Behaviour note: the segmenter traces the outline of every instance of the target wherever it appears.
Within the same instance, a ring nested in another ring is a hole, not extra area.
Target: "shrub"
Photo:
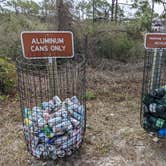
[[[86,94],[86,100],[92,100],[96,99],[96,94],[95,96],[94,92],[90,91],[87,91]]]
[[[17,56],[22,54],[21,46],[20,35],[22,31],[43,30],[47,30],[47,26],[39,21],[37,18],[27,18],[26,16],[20,15],[11,14],[8,14],[4,15],[0,15],[0,55],[2,56],[6,56],[12,58],[14,61]]]
[[[82,38],[86,35],[88,36],[87,47],[88,55],[88,59],[90,63],[95,60],[95,62],[99,62],[100,63],[101,58],[121,60],[125,61],[131,59],[129,60],[133,60],[141,58],[144,53],[143,40],[143,34],[140,30],[138,26],[135,25],[133,21],[128,21],[130,22],[115,24],[111,22],[106,23],[106,22],[101,24],[96,22],[93,26],[91,23],[85,22],[86,28],[80,29],[82,28],[76,28],[76,36],[80,38]]]
[[[14,94],[13,93],[15,92],[16,82],[16,71],[15,66],[10,60],[6,58],[0,57],[0,88],[1,86],[0,91],[0,95]]]

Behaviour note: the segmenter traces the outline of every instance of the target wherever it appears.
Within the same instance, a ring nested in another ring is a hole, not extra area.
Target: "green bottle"
[[[47,125],[45,125],[42,130],[42,131],[49,139],[52,135],[52,131],[51,128]]]
[[[161,87],[161,88],[153,90],[154,91],[150,92],[150,95],[157,99],[160,99],[164,97],[165,94],[166,96],[166,89]]]
[[[161,119],[162,118],[157,118],[152,116],[148,116],[144,118],[144,120],[143,125],[146,130],[154,132],[155,131],[157,131],[161,129],[166,127],[166,123],[165,120]]]
[[[146,106],[150,106],[148,105],[152,103],[155,101],[153,97],[150,95],[148,94],[144,96],[143,98],[143,102]]]

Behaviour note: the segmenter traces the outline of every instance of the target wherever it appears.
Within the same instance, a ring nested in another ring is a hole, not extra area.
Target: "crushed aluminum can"
[[[46,151],[45,150],[45,146],[42,144],[40,144],[36,147],[42,152]]]
[[[74,131],[73,129],[72,135],[71,133],[70,137],[76,137],[74,136],[78,137],[78,139],[81,137],[82,133],[82,129],[75,129]]]
[[[77,120],[71,117],[70,116],[70,120],[72,124],[74,127],[75,128],[81,127],[80,126],[80,122]]]
[[[24,124],[29,127],[31,127],[33,123],[32,122],[30,119],[26,118],[24,120]]]
[[[67,136],[63,136],[59,138],[54,141],[55,146],[56,145],[60,145],[67,141],[68,137]]]
[[[37,122],[39,118],[42,118],[42,114],[35,111],[32,113],[32,120],[33,122]]]
[[[49,151],[44,150],[46,151],[42,152],[42,156],[45,160],[46,159],[49,157]]]
[[[56,160],[57,159],[57,155],[56,151],[55,151],[51,153],[50,156],[53,160]]]
[[[63,144],[61,144],[60,148],[62,149],[66,149],[70,147],[72,147],[72,146],[77,144],[77,136],[73,136],[75,137],[72,137],[68,139],[67,138],[67,142],[66,140]]]
[[[81,115],[71,109],[68,109],[68,111],[70,115],[71,116],[75,119],[79,121],[81,121],[82,117]]]
[[[29,108],[24,108],[23,113],[23,117],[25,118],[29,118],[31,116],[32,112]]]
[[[31,145],[33,149],[36,148],[39,142],[39,138],[35,136],[34,136],[31,142]]]
[[[63,123],[60,123],[54,126],[53,128],[53,132],[56,133],[63,131],[67,131],[71,129],[72,127],[72,125],[70,121],[66,119],[65,119],[61,122]]]
[[[43,143],[49,142],[48,141],[49,139],[47,137],[43,132],[39,132],[38,134],[39,140]]]
[[[36,150],[32,150],[32,152],[33,156],[37,157],[39,159],[41,157],[42,153],[39,149],[34,149]]]
[[[47,123],[44,118],[42,118],[42,117],[38,119],[37,126],[41,128],[45,125],[47,124]]]
[[[54,145],[55,140],[59,137],[59,138],[63,136],[64,133],[59,135],[55,134],[54,133],[54,137],[50,138],[47,142],[47,144],[52,145]]]
[[[43,112],[43,116],[44,120],[48,122],[48,121],[50,118],[50,114],[45,112],[44,114]]]
[[[63,110],[59,109],[61,110],[58,110],[58,111],[51,114],[50,113],[51,118],[56,117],[60,117],[67,118],[68,114],[67,111]]]
[[[42,108],[45,110],[53,111],[52,110],[54,107],[53,102],[48,103],[50,102],[44,102],[42,104]]]
[[[57,155],[59,158],[63,158],[65,155],[65,151],[63,150],[59,150],[57,151]]]
[[[42,155],[45,149],[44,146],[45,145],[39,144],[35,150],[33,149],[32,151],[33,155],[37,157],[38,158],[40,158]]]
[[[72,154],[72,150],[68,148],[69,149],[65,149],[65,152],[67,156],[71,156]]]
[[[77,97],[75,96],[74,95],[71,99],[71,101],[72,103],[80,105],[80,103]]]
[[[41,112],[41,108],[39,107],[33,107],[32,110],[33,112],[37,112],[40,113]]]
[[[85,109],[83,105],[80,105],[77,110],[77,112],[83,116],[84,116],[85,112]]]
[[[46,149],[50,152],[52,152],[56,150],[55,146],[47,144],[46,147]]]
[[[79,140],[77,140],[76,148],[79,149],[81,145],[83,140],[81,139]]]
[[[72,110],[76,112],[77,112],[79,105],[77,104],[72,103],[74,104],[67,106],[66,105],[66,110]]]
[[[52,129],[53,130],[54,136],[64,135],[65,131],[61,130],[57,131],[57,129],[54,125]]]
[[[48,120],[48,124],[51,128],[52,127],[60,123],[62,123],[63,119],[60,115],[59,117],[52,118]]]
[[[57,107],[61,106],[62,102],[60,98],[58,96],[54,96],[53,99],[55,106],[56,107]]]
[[[73,104],[73,103],[70,98],[66,98],[64,102],[63,101],[62,105],[69,106]]]

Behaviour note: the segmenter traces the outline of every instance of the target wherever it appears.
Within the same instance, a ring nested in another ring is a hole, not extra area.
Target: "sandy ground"
[[[164,140],[159,141],[158,143],[154,142],[150,136],[141,128],[139,123],[140,105],[140,100],[143,63],[131,64],[125,64],[114,61],[115,62],[110,62],[111,69],[109,70],[102,71],[89,68],[87,73],[88,89],[94,92],[96,96],[96,100],[87,101],[87,129],[83,145],[80,150],[70,157],[63,160],[55,161],[43,161],[37,160],[27,152],[22,131],[22,123],[21,112],[19,108],[19,102],[14,99],[0,105],[0,110],[1,114],[0,119],[0,166],[6,166],[10,165],[15,166],[51,166],[55,165],[60,166],[166,166],[166,144]]]

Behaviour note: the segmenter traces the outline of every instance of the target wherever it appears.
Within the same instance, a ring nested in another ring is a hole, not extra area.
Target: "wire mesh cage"
[[[144,62],[144,71],[143,82],[142,93],[141,112],[141,116],[140,114],[141,120],[141,125],[146,131],[151,133],[159,137],[165,137],[166,135],[166,51],[162,49],[156,49],[152,50],[146,50]]]
[[[23,122],[24,134],[28,149],[32,154],[34,156],[41,159],[56,159],[60,157],[64,157],[70,155],[80,147],[82,143],[86,127],[86,100],[85,95],[86,91],[85,84],[85,60],[84,55],[75,55],[75,57],[71,59],[62,59],[54,60],[54,58],[52,63],[48,63],[48,60],[28,60],[21,57],[17,59],[18,89],[19,89],[20,99],[21,108],[23,116]]]

